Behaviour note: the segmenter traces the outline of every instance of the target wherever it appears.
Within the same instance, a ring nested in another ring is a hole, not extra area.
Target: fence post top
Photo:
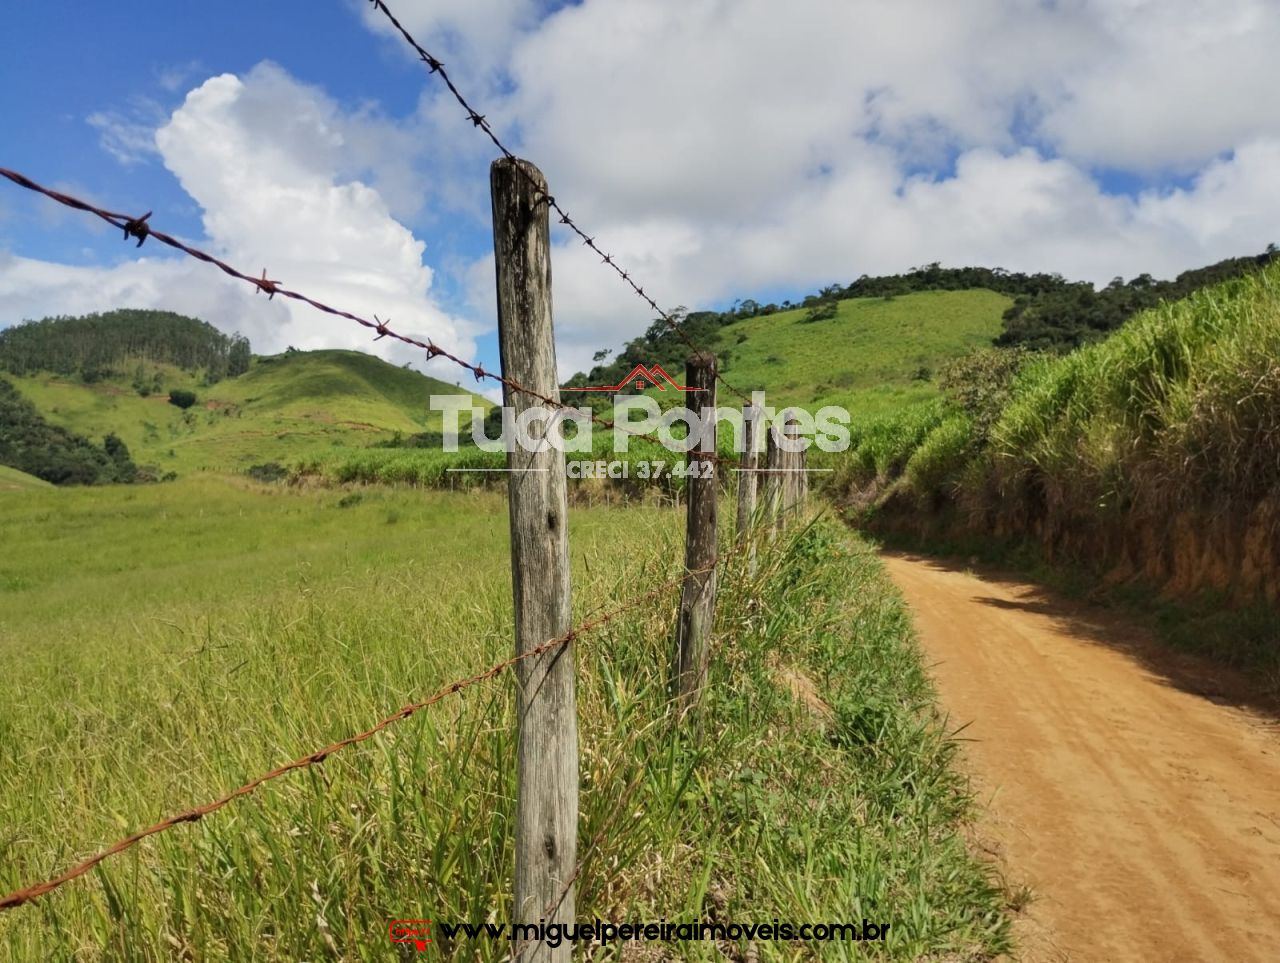
[[[710,353],[699,353],[691,354],[686,363],[691,367],[708,369],[714,372],[717,368],[717,359],[715,355]]]
[[[545,177],[538,167],[530,161],[516,157],[500,156],[492,161],[490,169],[492,177],[500,172],[505,173],[509,170],[526,177],[531,181],[534,188],[546,194],[547,182]]]

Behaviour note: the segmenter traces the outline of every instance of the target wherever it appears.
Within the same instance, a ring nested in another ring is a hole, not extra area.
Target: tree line
[[[248,340],[240,335],[227,336],[206,322],[167,311],[124,309],[75,317],[60,316],[28,321],[0,330],[0,369],[21,376],[43,371],[68,376],[79,376],[89,384],[107,377],[129,374],[129,367],[140,361],[170,364],[187,371],[201,373],[208,384],[247,372],[252,357]]]
[[[1100,290],[1084,282],[1067,284],[1033,295],[1019,295],[1003,317],[1004,330],[994,343],[1002,348],[1019,346],[1037,350],[1066,351],[1100,340],[1135,314],[1164,302],[1181,300],[1206,287],[1254,273],[1280,257],[1280,252],[1273,243],[1259,255],[1227,259],[1208,266],[1183,272],[1172,280],[1158,280],[1145,273],[1127,281],[1118,276]]]
[[[665,320],[657,319],[642,335],[628,342],[611,360],[609,350],[598,351],[593,358],[596,363],[590,371],[577,373],[564,384],[566,389],[617,383],[638,364],[660,364],[671,373],[682,371],[691,342],[717,350],[723,366],[731,355],[721,339],[725,328],[741,320],[800,309],[806,312],[801,321],[816,323],[834,318],[839,301],[855,298],[888,298],[928,291],[954,291],[985,288],[1015,299],[1002,317],[1003,331],[993,342],[999,347],[1062,352],[1102,338],[1135,314],[1161,302],[1182,299],[1204,287],[1258,271],[1280,256],[1274,243],[1259,255],[1233,258],[1179,274],[1174,280],[1160,281],[1145,273],[1127,282],[1119,277],[1100,290],[1088,282],[1067,281],[1060,273],[1027,273],[980,267],[947,268],[936,262],[898,274],[860,277],[846,285],[831,284],[797,302],[762,303],[746,298],[723,312],[677,310],[671,314],[685,336],[678,335]],[[574,403],[604,403],[602,395],[574,396]]]

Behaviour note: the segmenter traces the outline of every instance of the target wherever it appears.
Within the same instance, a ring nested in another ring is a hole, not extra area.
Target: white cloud
[[[266,297],[253,298],[253,290],[224,281],[197,262],[142,258],[113,267],[81,267],[0,254],[0,302],[6,306],[6,321],[58,315],[76,315],[122,307],[161,308],[208,320],[229,333],[238,330],[248,334],[251,326],[282,326],[288,322],[288,311],[280,301],[268,303]]]
[[[866,272],[895,271],[930,261],[1055,271],[1104,283],[1117,273],[1167,275],[1218,258],[1257,251],[1274,238],[1280,203],[1267,172],[1280,142],[1280,118],[1268,93],[1280,78],[1269,51],[1280,48],[1280,24],[1271,0],[969,0],[961,5],[919,0],[794,0],[784,7],[767,0],[583,0],[514,35],[505,94],[480,105],[545,172],[559,201],[666,306],[700,306],[777,287],[801,290]],[[636,336],[653,318],[598,261],[571,239],[556,250],[556,303],[562,370],[586,367],[592,350]],[[1111,197],[1099,187],[1094,167],[1195,174],[1186,189]],[[476,306],[488,302],[492,267],[487,259],[470,273]],[[455,76],[466,91],[485,88],[479,80]]]
[[[89,125],[99,131],[99,144],[118,161],[127,166],[155,159],[158,153],[155,142],[155,131],[159,120],[155,115],[159,105],[155,105],[156,111],[135,109],[129,112],[111,111],[99,111],[91,114],[85,119]]]
[[[847,283],[859,274],[895,272],[936,259],[951,265],[976,264],[1025,271],[1055,270],[1099,283],[1145,272],[1161,277],[1229,256],[1257,252],[1280,234],[1280,195],[1273,190],[1272,174],[1280,165],[1280,137],[1253,142],[1202,172],[1189,187],[1125,197],[1105,194],[1089,175],[1068,160],[1045,158],[1029,147],[1009,154],[978,147],[959,156],[953,177],[902,176],[892,149],[865,146],[856,151],[857,161],[836,175],[794,191],[781,209],[730,226],[668,220],[629,230],[620,224],[605,246],[632,256],[620,258],[668,308],[675,298],[695,307],[778,286],[810,290],[833,281]],[[579,245],[568,243],[555,250],[556,305],[562,372],[585,369],[595,348],[616,346],[639,333],[653,318]],[[474,270],[477,298],[492,288],[492,265],[488,260]]]
[[[440,309],[431,297],[432,271],[424,262],[425,245],[395,218],[381,191],[345,173],[374,161],[382,149],[393,155],[399,131],[371,113],[343,111],[321,92],[296,82],[276,66],[261,65],[242,78],[227,74],[211,78],[195,89],[153,137],[160,159],[202,209],[206,239],[199,244],[252,274],[265,267],[269,276],[290,288],[370,318],[376,314],[402,333],[432,340],[466,357],[474,353],[472,326]],[[422,355],[388,339],[373,343],[367,329],[282,298],[270,300],[203,264],[142,257],[113,267],[79,268],[10,257],[0,264],[0,289],[16,315],[26,317],[124,307],[163,307],[195,314],[225,330],[245,333],[259,352],[275,352],[289,345],[301,348],[350,347],[421,365]],[[395,175],[395,164],[380,166],[379,173]]]
[[[388,7],[401,23],[428,52],[453,66],[464,62],[469,68],[485,73],[500,71],[512,46],[522,32],[536,25],[540,6],[537,0],[388,0]],[[398,45],[401,39],[385,16],[364,0],[349,0],[360,4],[366,25],[376,32],[392,37]],[[417,56],[405,47],[408,56]]]
[[[1280,113],[1275,108],[1280,15],[1274,0],[1076,0],[1075,4],[1095,26],[1098,55],[1063,78],[1063,99],[1044,120],[1044,132],[1065,154],[1091,163],[1138,170],[1192,170],[1243,143],[1259,137],[1280,135]]]
[[[932,261],[1052,271],[1101,282],[1146,271],[1163,276],[1222,257],[1256,251],[1276,238],[1280,199],[1271,182],[1280,160],[1280,114],[1273,106],[1280,24],[1270,0],[826,0],[585,0],[540,17],[538,0],[392,0],[392,8],[427,47],[447,61],[453,78],[512,146],[540,164],[560,202],[665,306],[699,307],[777,289],[795,291]],[[493,316],[492,260],[459,265],[457,253],[423,246],[404,225],[431,239],[488,228],[487,163],[494,152],[436,80],[422,70],[420,107],[412,119],[390,120],[373,107],[351,109],[269,65],[243,76],[216,76],[194,90],[157,136],[160,157],[202,208],[209,242],[239,264],[420,330],[469,352],[475,330],[434,306],[432,263],[466,285],[474,317]],[[591,352],[635,337],[654,318],[576,239],[558,234],[554,270],[560,361],[565,373],[589,365]],[[246,330],[261,345],[369,344],[359,329],[246,295],[223,322]],[[1160,185],[1176,173],[1186,186],[1113,197],[1100,188],[1096,169],[1123,168]],[[63,296],[50,284],[45,304],[72,299],[80,283],[115,290],[103,278],[76,273]],[[123,154],[140,143],[126,125],[102,122]],[[383,36],[387,22],[366,3],[349,2]],[[396,38],[385,49],[403,68],[407,50]],[[144,297],[131,273],[111,281]]]

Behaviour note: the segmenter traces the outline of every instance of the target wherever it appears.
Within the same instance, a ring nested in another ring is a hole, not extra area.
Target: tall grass
[[[506,657],[510,649],[509,570],[503,500],[491,493],[296,490],[195,480],[157,488],[0,493],[5,555],[0,561],[0,890],[50,876],[77,858],[164,814],[210,799],[275,764],[362,728],[406,701]],[[1008,943],[1000,895],[965,849],[960,831],[969,803],[925,682],[903,607],[868,549],[823,524],[762,557],[759,573],[726,572],[702,739],[688,742],[673,724],[666,684],[675,595],[579,640],[584,847],[578,914],[583,918],[877,920],[893,924],[887,944],[805,947],[760,943],[760,959],[985,956]],[[34,904],[0,915],[0,955],[13,960],[379,960],[393,956],[385,936],[388,918],[505,919],[509,897],[514,759],[511,679],[500,676],[306,772],[277,781],[215,815],[155,838]],[[679,571],[679,515],[665,509],[572,512],[576,618],[643,590]],[[436,944],[447,959],[503,959],[508,946]],[[710,943],[665,946],[680,959],[721,959]],[[807,679],[829,710],[816,711],[792,695],[794,679]]]
[[[1117,586],[1110,594],[1126,606],[1158,589],[1178,602],[1172,618],[1154,605],[1170,639],[1255,671],[1272,689],[1280,685],[1280,635],[1275,613],[1280,600],[1280,264],[1136,316],[1109,338],[1061,358],[1041,358],[1023,366],[1011,386],[989,394],[999,401],[994,410],[974,410],[974,397],[951,398],[934,413],[934,425],[922,436],[925,409],[912,409],[862,429],[861,444],[833,478],[860,514],[885,530],[976,549],[975,538],[1003,546],[1019,538],[1044,557],[1083,570],[1091,587]]]
[[[993,420],[987,445],[965,444],[964,413],[951,402],[915,406],[862,427],[842,478],[846,483],[891,482],[904,475],[907,489],[926,496],[948,481],[955,488],[977,479],[1000,497],[1017,496],[1030,480],[1058,506],[1084,512],[1141,511],[1152,517],[1195,507],[1247,508],[1276,491],[1280,474],[1280,270],[1275,267],[1211,288],[1137,316],[1108,339],[1061,358],[1041,358],[1026,365],[1013,384],[1007,404]]]
[[[1154,514],[1197,505],[1249,503],[1273,490],[1280,478],[1280,271],[1274,268],[1199,293],[1139,316],[1108,339],[1056,362],[1036,365],[1024,374],[1012,403],[992,432],[992,464],[998,480],[1012,481],[1033,468],[1074,490],[1076,499]]]

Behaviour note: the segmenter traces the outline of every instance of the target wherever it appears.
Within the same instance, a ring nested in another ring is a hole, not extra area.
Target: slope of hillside
[[[0,492],[39,490],[53,488],[51,484],[35,477],[4,465],[0,465]]]
[[[849,409],[856,420],[875,416],[936,397],[937,390],[932,380],[940,364],[989,343],[1001,331],[1001,315],[1012,302],[1008,297],[983,289],[960,291],[931,291],[890,298],[858,298],[839,301],[834,318],[809,322],[804,309],[741,320],[723,329],[721,344],[730,356],[724,371],[726,379],[742,390],[764,387],[772,404],[840,405]]]
[[[195,375],[165,365],[156,366],[166,390],[142,397],[124,377],[110,377],[89,385],[75,378],[44,372],[11,379],[22,394],[33,402],[48,420],[94,439],[113,431],[125,441],[137,463],[155,465],[163,471],[238,470],[264,461],[281,461],[335,447],[362,447],[396,432],[411,433],[441,428],[440,415],[429,410],[430,395],[468,393],[460,388],[356,351],[326,350],[256,358],[247,374],[208,386],[199,386]],[[168,391],[178,388],[195,391],[197,404],[184,411],[168,403]],[[491,404],[474,395],[476,405],[487,409]]]
[[[1205,599],[1212,614],[1228,600],[1244,609],[1257,604],[1259,633],[1232,622],[1221,638],[1204,629],[1194,641],[1244,664],[1280,665],[1274,608],[1280,601],[1280,351],[1280,263],[1138,315],[1106,340],[1061,358],[1037,358],[1024,365],[1004,391],[995,386],[930,406],[930,419],[901,415],[870,426],[852,458],[843,458],[838,483],[877,525],[906,528],[931,539],[1010,539],[1035,548],[1053,562],[1080,565],[1109,585],[1159,586],[1169,598]],[[871,446],[880,457],[860,457]]]

